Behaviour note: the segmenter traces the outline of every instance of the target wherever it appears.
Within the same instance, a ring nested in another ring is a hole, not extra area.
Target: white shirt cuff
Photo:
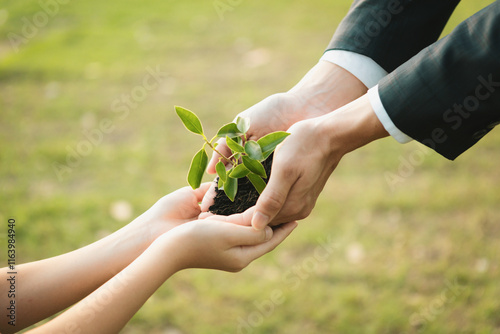
[[[341,67],[348,71],[360,80],[366,87],[371,88],[377,84],[379,80],[386,76],[388,73],[379,65],[375,61],[368,57],[354,52],[342,50],[329,50],[324,53],[320,60],[328,61]]]
[[[387,132],[395,139],[400,143],[406,143],[412,141],[412,138],[408,136],[400,130],[398,129],[389,116],[381,101],[378,89],[378,84],[372,88],[368,90],[368,97],[371,105],[375,113]]]

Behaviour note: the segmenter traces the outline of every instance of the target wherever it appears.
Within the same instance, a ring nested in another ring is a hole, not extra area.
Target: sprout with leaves
[[[263,137],[256,141],[251,140],[247,140],[246,133],[250,126],[250,122],[248,118],[238,117],[235,122],[226,124],[220,128],[215,136],[210,140],[205,136],[201,122],[197,115],[191,111],[179,106],[175,106],[176,112],[187,129],[196,134],[201,135],[204,141],[203,147],[195,155],[192,160],[188,174],[188,183],[194,189],[199,188],[204,173],[208,163],[208,156],[205,150],[207,145],[220,156],[219,161],[216,165],[216,171],[219,178],[218,185],[219,189],[223,189],[228,198],[233,202],[237,192],[239,178],[247,177],[260,194],[264,189],[267,183],[263,180],[268,177],[262,163],[289,134],[289,133],[281,131],[271,133]],[[227,145],[231,151],[231,155],[227,157],[220,153],[216,148],[217,144],[215,141],[219,138],[225,138]],[[229,170],[225,169],[228,165]]]

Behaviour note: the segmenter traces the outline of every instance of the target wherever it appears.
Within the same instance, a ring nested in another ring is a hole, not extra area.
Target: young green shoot
[[[222,126],[210,140],[205,136],[201,122],[197,115],[188,109],[179,106],[175,106],[176,113],[180,118],[185,127],[190,131],[201,136],[204,142],[202,148],[196,153],[191,162],[187,179],[190,186],[195,189],[200,187],[201,181],[208,164],[208,156],[206,152],[207,146],[219,155],[219,161],[215,167],[218,177],[218,188],[223,190],[228,198],[233,202],[238,190],[238,179],[244,177],[248,178],[259,194],[263,191],[266,185],[265,179],[268,177],[262,163],[289,134],[283,131],[272,132],[256,141],[248,140],[246,134],[250,127],[250,121],[248,118],[238,117],[235,122],[229,123]],[[220,138],[225,138],[227,146],[231,150],[231,154],[227,157],[218,151],[216,141]]]

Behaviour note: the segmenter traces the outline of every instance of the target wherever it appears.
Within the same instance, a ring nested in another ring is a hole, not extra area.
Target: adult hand
[[[327,61],[320,61],[304,76],[300,82],[287,92],[272,95],[239,114],[239,116],[250,118],[250,127],[247,133],[247,139],[256,140],[270,132],[279,131],[285,131],[297,122],[324,115],[343,106],[361,96],[367,91],[367,87],[358,79],[345,69]],[[215,183],[213,183],[202,202],[202,211],[207,211],[212,204],[215,193]],[[216,174],[215,166],[221,156],[214,152],[207,168],[207,173]],[[230,151],[226,144],[224,139],[219,139],[217,150],[226,156],[230,156]]]
[[[273,225],[288,221],[302,219],[308,216],[312,210],[320,193],[331,174],[345,154],[374,140],[388,135],[372,109],[367,95],[338,110],[326,115],[296,123],[288,130],[291,134],[277,149],[274,156],[270,180],[257,202],[252,220],[253,227],[257,229],[264,229],[269,223]]]
[[[319,195],[331,174],[336,167],[344,153],[340,149],[332,149],[328,140],[329,136],[322,129],[322,125],[319,119],[303,120],[293,125],[288,131],[291,135],[275,150],[272,168],[272,172],[269,182],[257,201],[256,210],[253,219],[253,226],[257,229],[264,228],[271,220],[273,225],[292,220],[302,219],[308,216],[312,210]]]
[[[239,272],[255,259],[271,251],[285,239],[297,225],[296,221],[288,223],[272,229],[268,227],[256,231],[250,224],[252,211],[230,216],[212,216],[205,219],[190,222],[175,228],[159,237],[155,243],[166,243],[168,250],[175,250],[176,257],[169,260],[175,261],[176,270],[191,268],[202,268],[215,269],[233,272]]]
[[[288,92],[275,94],[270,96],[253,106],[238,115],[250,119],[250,127],[247,133],[248,139],[255,140],[271,132],[278,131],[285,131],[298,121],[321,116],[346,104],[363,95],[367,90],[366,86],[349,72],[338,66],[326,61],[321,61],[311,69],[301,81]],[[215,166],[219,159],[219,155],[214,153],[207,168],[208,173],[215,174]],[[226,155],[230,153],[224,139],[220,139],[218,149],[222,154]]]

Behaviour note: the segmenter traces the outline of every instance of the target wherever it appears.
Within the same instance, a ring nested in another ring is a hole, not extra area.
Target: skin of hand
[[[351,103],[329,114],[319,117],[302,121],[295,124],[289,129],[290,135],[276,150],[272,167],[272,173],[268,184],[259,198],[255,207],[252,222],[254,228],[261,229],[269,224],[273,225],[288,221],[302,219],[308,216],[312,210],[319,195],[331,174],[345,154],[370,142],[388,135],[372,109],[367,94]]]
[[[252,211],[230,216],[219,216],[215,215],[183,225],[160,237],[173,240],[172,249],[181,249],[175,258],[177,270],[192,268],[199,268],[214,269],[232,272],[239,272],[257,258],[271,251],[288,236],[297,225],[295,221],[281,225],[273,230],[268,225],[265,229],[255,230],[251,225]]]
[[[320,61],[291,89],[287,92],[272,95],[239,114],[238,116],[248,117],[250,121],[250,128],[247,134],[249,140],[256,140],[270,132],[287,130],[295,123],[303,120],[321,116],[341,107],[366,93],[367,87],[358,79],[349,72],[341,67],[327,61]],[[215,183],[213,183],[202,202],[201,211],[207,211],[212,204],[215,196]],[[208,173],[215,174],[215,166],[219,159],[219,154],[213,154],[207,168]],[[231,152],[225,143],[225,139],[220,139],[218,145],[217,150],[227,157]]]
[[[278,131],[286,131],[295,123],[302,120],[317,117],[323,115],[341,107],[366,93],[367,87],[348,71],[337,65],[326,61],[320,61],[302,78],[300,82],[287,92],[272,95],[239,114],[238,116],[248,117],[250,121],[250,128],[247,133],[248,139],[255,140],[271,132]],[[214,153],[207,168],[208,173],[215,174],[215,165],[219,160],[219,155]],[[217,149],[227,157],[230,151],[222,138]]]
[[[202,184],[199,188],[194,190],[189,187],[184,187],[161,198],[153,206],[131,223],[136,225],[134,228],[141,229],[148,245],[159,236],[171,229],[184,223],[198,218],[201,212],[201,209],[199,204],[212,184],[208,182]]]
[[[159,236],[175,227],[198,218],[201,211],[199,204],[210,184],[206,183],[196,190],[186,187],[163,197],[148,210],[129,224],[110,235],[89,245],[71,252],[51,258],[16,266],[18,280],[16,298],[16,327],[8,326],[6,322],[0,322],[0,333],[9,333],[20,330],[52,315],[68,307],[86,296],[128,265],[135,259]],[[0,307],[6,308],[9,301],[6,294],[0,296]],[[7,287],[8,281],[0,280],[0,291],[8,291]],[[7,275],[8,268],[1,268],[0,272],[3,276]]]
[[[29,332],[33,334],[66,332],[99,333],[118,333],[152,294],[171,276],[178,271],[189,268],[208,268],[236,272],[241,270],[255,259],[272,250],[287,237],[296,226],[296,222],[284,224],[273,231],[268,227],[259,231],[250,227],[251,212],[238,215],[225,217],[213,216],[203,220],[198,220],[181,225],[162,235],[154,241],[148,249],[121,272],[87,297],[55,319]]]

